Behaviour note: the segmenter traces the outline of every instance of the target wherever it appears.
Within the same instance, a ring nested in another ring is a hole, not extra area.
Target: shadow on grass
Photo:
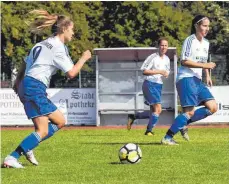
[[[108,164],[115,165],[125,165],[120,162],[111,162]]]
[[[109,142],[105,143],[91,142],[81,142],[81,144],[91,144],[106,145],[123,145],[129,143],[127,142],[113,142],[107,143]],[[133,142],[131,143],[137,144],[141,146],[142,145],[155,145],[159,146],[163,145],[159,142],[145,143]]]
[[[113,137],[125,136],[127,135],[116,135],[118,134],[114,135],[102,135],[96,134],[98,135],[94,134],[92,135],[90,134],[87,134],[83,135],[75,135],[78,136],[87,136],[87,137],[91,136],[89,137],[93,136],[91,137],[96,136],[94,137],[99,136],[97,137],[101,136],[108,137],[114,136]]]

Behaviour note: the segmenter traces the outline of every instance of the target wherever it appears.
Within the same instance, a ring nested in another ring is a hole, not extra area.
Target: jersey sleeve
[[[141,67],[142,72],[143,71],[146,70],[150,70],[152,67],[154,63],[155,54],[151,54],[153,55],[148,56]]]
[[[181,58],[181,62],[184,60],[189,60],[191,59],[192,51],[191,47],[192,43],[192,40],[194,39],[188,38],[187,37],[182,46]]]
[[[53,59],[54,64],[57,68],[61,70],[65,73],[72,69],[74,65],[70,57],[66,51],[67,50],[63,47],[60,47],[56,49],[54,56],[54,61]]]

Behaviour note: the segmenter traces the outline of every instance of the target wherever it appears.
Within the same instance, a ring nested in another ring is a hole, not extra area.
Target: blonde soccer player
[[[14,88],[24,106],[25,112],[28,118],[32,120],[36,130],[26,137],[13,152],[4,159],[3,164],[4,167],[17,168],[25,168],[18,160],[21,155],[25,155],[28,160],[35,165],[39,165],[32,151],[32,150],[38,146],[40,142],[52,136],[65,125],[66,121],[63,115],[51,101],[47,97],[46,90],[49,86],[51,76],[55,74],[59,70],[63,71],[70,79],[74,78],[79,72],[85,62],[91,58],[91,54],[89,50],[85,51],[76,64],[73,64],[67,48],[65,44],[71,41],[74,35],[74,26],[73,22],[70,18],[63,15],[58,15],[50,14],[44,10],[35,10],[30,12],[38,16],[31,25],[31,28],[34,33],[41,32],[47,28],[51,27],[52,34],[50,37],[34,45],[21,69],[18,73]]]

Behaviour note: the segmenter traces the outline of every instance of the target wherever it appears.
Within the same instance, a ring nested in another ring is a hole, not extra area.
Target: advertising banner
[[[96,125],[96,101],[95,96],[96,90],[93,88],[70,89],[72,88],[64,89],[60,89],[57,88],[53,89],[47,89],[48,97],[57,107],[64,115],[67,121],[67,125]],[[18,97],[12,89],[4,88],[0,90],[0,95],[1,125],[33,125],[32,121],[27,119],[27,117],[25,114],[23,105],[20,101]]]
[[[214,86],[210,88],[209,89],[214,97],[217,103],[218,107],[218,111],[214,114],[204,119],[197,122],[195,123],[212,123],[210,122],[219,123],[229,123],[229,100],[228,96],[229,90],[229,86]]]

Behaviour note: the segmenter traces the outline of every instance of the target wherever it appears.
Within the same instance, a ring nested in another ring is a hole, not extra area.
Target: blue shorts
[[[151,82],[147,80],[145,80],[143,84],[142,89],[145,100],[145,104],[148,105],[160,104],[161,102],[161,98],[162,84]]]
[[[206,86],[199,78],[195,77],[188,77],[180,80],[176,83],[176,86],[180,100],[181,106],[184,107],[197,106],[201,105],[206,101],[214,99],[214,98],[207,87]]]
[[[25,77],[21,82],[19,86],[18,94],[20,99],[24,106],[25,111],[28,118],[29,119],[31,119],[40,116],[46,115],[51,113],[57,110],[57,107],[47,98],[46,87],[42,82],[38,81],[38,80],[28,76],[25,76]]]

